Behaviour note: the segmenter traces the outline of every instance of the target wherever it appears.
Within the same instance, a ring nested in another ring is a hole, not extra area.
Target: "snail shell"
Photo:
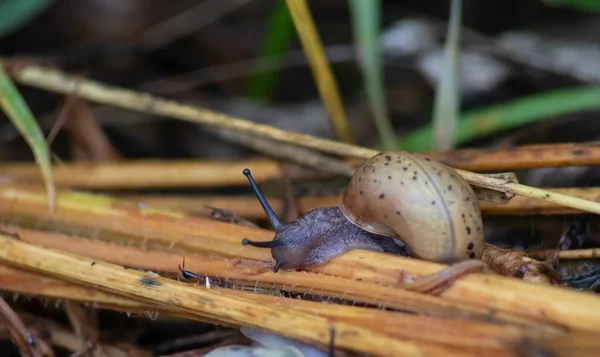
[[[469,259],[480,259],[483,250],[484,242],[481,212],[477,198],[471,186],[453,169],[424,155],[399,151],[381,153],[371,158],[356,170],[344,192],[340,196],[340,208],[346,218],[355,225],[369,232],[397,239],[406,244],[412,255],[427,260],[448,264]]]

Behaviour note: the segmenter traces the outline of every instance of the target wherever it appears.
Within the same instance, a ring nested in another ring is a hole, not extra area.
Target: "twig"
[[[227,1],[213,0],[211,1],[205,1],[157,24],[144,31],[141,35],[137,45],[147,51],[161,47],[177,38],[191,34],[207,24],[215,22],[222,16],[247,4],[251,0],[233,0]]]
[[[138,86],[138,90],[151,92],[156,94],[167,95],[173,95],[206,85],[210,83],[219,82],[238,78],[248,76],[254,73],[259,73],[277,70],[286,67],[304,67],[307,62],[306,53],[300,50],[288,52],[284,54],[238,61],[203,68],[152,80],[152,79]],[[324,49],[329,63],[341,62],[344,63],[355,59],[355,50],[353,46],[344,44],[338,45],[329,45]]]
[[[263,138],[253,136],[245,133],[241,133],[219,128],[207,129],[220,137],[231,142],[249,147],[267,156],[282,160],[289,161],[301,165],[306,166],[318,171],[350,177],[353,174],[354,170],[349,164],[302,147],[294,146]]]
[[[8,327],[13,342],[19,349],[22,355],[28,357],[42,357],[42,354],[35,348],[35,341],[33,337],[29,332],[19,317],[1,296],[0,299],[0,315]]]
[[[92,310],[87,311],[77,303],[72,301],[65,301],[64,308],[70,323],[76,335],[82,339],[84,343],[81,349],[76,353],[85,355],[87,351],[93,351],[93,354],[100,356],[107,356],[102,345],[99,344],[99,332],[97,328],[97,322],[94,316],[89,316],[95,312]]]
[[[600,258],[600,248],[592,248],[588,249],[566,250],[559,252],[559,259],[583,259],[596,258]]]
[[[547,250],[535,251],[528,254],[533,257],[541,259],[544,259],[551,256],[553,257],[555,256],[559,259],[563,260],[572,259],[596,259],[600,258],[600,248],[589,248],[587,249],[577,249],[557,251],[558,250]]]
[[[282,172],[283,194],[283,198],[281,214],[285,219],[286,222],[291,222],[297,220],[299,216],[296,198],[294,192],[290,176],[288,173],[288,169],[289,165],[281,164]]]
[[[285,131],[266,125],[258,124],[192,106],[180,104],[176,102],[111,86],[104,85],[97,82],[85,80],[81,84],[78,97],[106,104],[110,104],[134,110],[147,112],[158,115],[163,115],[197,123],[226,128],[236,131],[245,132],[333,154],[350,157],[369,158],[376,155],[378,151],[315,137],[304,134]],[[461,175],[472,185],[510,194],[516,194],[545,200],[569,207],[600,214],[600,203],[588,201],[554,193],[520,184],[512,183],[467,171],[456,170]],[[21,67],[13,66],[9,68],[10,72],[19,83],[62,93],[71,89],[76,78],[55,70],[39,66],[26,65]]]
[[[73,105],[77,99],[76,93],[78,86],[73,88],[72,92],[67,94],[66,100],[58,117],[52,127],[48,135],[47,136],[46,140],[48,147],[52,147],[51,146],[55,139],[67,120],[69,112],[72,108]]]

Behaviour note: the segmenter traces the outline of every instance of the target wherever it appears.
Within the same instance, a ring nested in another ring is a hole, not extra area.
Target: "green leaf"
[[[360,0],[349,0],[352,23],[352,30],[355,44],[359,50],[365,81],[365,89],[374,117],[377,130],[379,134],[381,145],[385,150],[395,150],[395,138],[387,110],[387,104],[382,64],[379,38],[381,5],[381,0],[372,0],[368,1]]]
[[[280,61],[283,61],[283,57],[278,55],[283,54],[289,47],[294,34],[295,28],[285,0],[278,0],[271,14],[269,24],[267,28],[266,36],[259,57],[271,57],[276,58]],[[248,83],[247,95],[256,99],[263,101],[267,101],[271,98],[276,82],[277,71],[264,71],[251,76]]]
[[[599,12],[600,10],[600,0],[542,0],[542,2],[549,6],[558,7],[564,6],[567,7],[571,7],[582,11]]]
[[[55,187],[53,182],[51,164],[50,153],[43,134],[26,103],[7,74],[4,69],[4,64],[0,61],[0,105],[5,113],[22,135],[32,150],[36,160],[40,168],[46,187],[50,212],[52,212],[54,208]]]
[[[443,69],[436,90],[433,112],[433,133],[434,149],[438,151],[445,151],[453,149],[454,144],[452,139],[456,130],[457,121],[460,114],[460,92],[458,76],[460,55],[460,36],[461,24],[462,0],[452,0],[444,54]]]
[[[457,127],[457,131],[454,137],[454,144],[458,145],[474,139],[502,131],[519,127],[562,115],[570,114],[588,110],[600,109],[600,86],[588,86],[584,87],[570,88],[532,95],[506,103],[463,113]],[[428,151],[432,149],[431,137],[432,129],[431,125],[425,125],[398,141],[400,148],[410,151]]]
[[[3,36],[17,30],[26,23],[44,10],[52,3],[52,0],[5,0],[0,2],[0,36]]]

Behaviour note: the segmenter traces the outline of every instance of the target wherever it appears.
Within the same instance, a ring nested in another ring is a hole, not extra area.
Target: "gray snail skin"
[[[244,239],[241,244],[269,248],[276,263],[273,271],[319,265],[350,250],[357,249],[411,256],[425,260],[447,264],[481,258],[484,246],[483,225],[478,201],[472,188],[455,170],[424,155],[399,151],[380,153],[367,160],[355,172],[340,198],[339,206],[314,209],[296,220],[287,224],[280,223],[274,212],[259,190],[248,169],[243,172],[248,179],[257,197],[275,230],[275,238],[269,242],[254,242]]]

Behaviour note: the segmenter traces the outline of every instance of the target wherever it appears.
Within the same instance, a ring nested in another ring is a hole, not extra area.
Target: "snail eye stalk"
[[[273,228],[277,229],[281,224],[277,216],[259,189],[251,174],[250,170],[246,168],[243,171],[243,173],[247,178],[256,196],[264,211],[267,215],[269,220],[273,227]]]

